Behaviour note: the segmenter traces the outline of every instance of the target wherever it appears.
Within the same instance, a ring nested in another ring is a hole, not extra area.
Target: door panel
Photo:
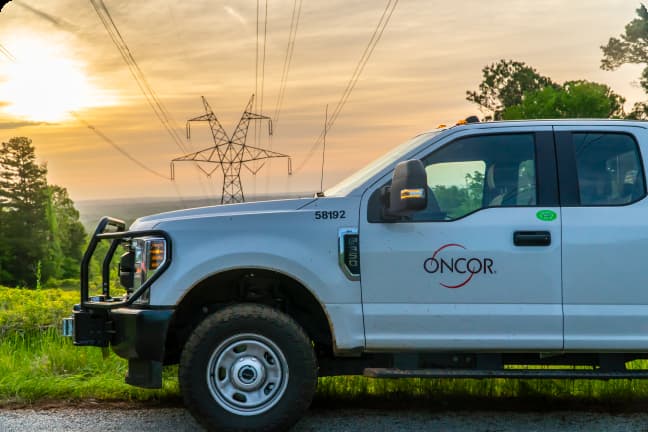
[[[361,221],[360,233],[362,284],[367,348],[371,350],[407,349],[560,350],[563,345],[562,313],[560,208],[556,206],[526,205],[547,194],[531,192],[528,186],[533,175],[528,164],[504,165],[502,157],[492,160],[484,158],[483,174],[473,174],[468,185],[475,190],[449,192],[453,185],[429,185],[436,202],[412,220],[393,223]],[[550,238],[536,244],[515,246],[515,231],[547,233]],[[448,164],[461,162],[455,153],[438,151],[439,166],[426,170],[429,175],[443,173]],[[555,172],[547,174],[536,149],[537,179],[555,180]],[[474,162],[479,153],[474,142],[466,142],[461,153]],[[543,140],[544,149],[553,153],[553,141]],[[365,195],[361,212],[367,212],[369,198]],[[476,179],[483,181],[482,193],[474,187]],[[480,167],[466,163],[455,167]],[[449,171],[443,178],[451,178],[453,174]],[[511,178],[516,182],[511,193]],[[510,147],[508,155],[518,151]],[[463,193],[463,202],[455,199]],[[473,211],[462,216],[462,211]],[[430,155],[426,160],[435,161]]]
[[[368,224],[361,229],[361,264],[367,348],[379,349],[400,346],[405,342],[408,348],[461,349],[562,349],[562,317],[560,279],[560,208],[550,208],[559,216],[552,222],[539,221],[536,217],[537,208],[493,208],[479,211],[459,221],[401,224]],[[548,230],[552,237],[552,245],[540,247],[518,247],[513,244],[513,231],[517,228],[527,230]],[[424,264],[434,256],[439,265]],[[475,273],[461,273],[467,270],[464,266],[469,266]]]
[[[572,191],[565,194],[573,196],[571,204],[563,206],[563,278],[565,329],[565,349],[572,351],[646,351],[648,346],[648,277],[644,271],[648,253],[648,225],[646,221],[648,202],[641,197],[645,194],[645,181],[641,164],[631,161],[639,155],[627,150],[648,139],[643,128],[626,128],[568,127],[556,127],[561,169],[571,169],[574,180],[564,185],[561,177],[561,195],[563,189]],[[645,155],[646,149],[641,143],[638,147]],[[617,137],[610,137],[610,132],[616,132]],[[571,159],[571,168],[565,161]]]

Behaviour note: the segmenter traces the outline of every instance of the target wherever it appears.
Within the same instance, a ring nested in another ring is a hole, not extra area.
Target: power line
[[[268,12],[268,0],[265,0],[265,8],[264,29],[263,50],[262,63],[261,82],[260,105],[260,113],[263,113],[264,95],[264,86],[265,72],[266,58],[267,36]]]
[[[264,30],[263,45],[262,65],[261,74],[261,83],[260,104],[260,108],[259,112],[263,115],[264,95],[265,67],[266,63],[267,34],[268,16],[268,0],[265,0]],[[260,133],[258,136],[257,145],[259,148],[261,145],[261,139],[262,137]],[[253,175],[254,185],[254,192],[256,195],[256,174]],[[262,163],[265,164],[265,162]]]
[[[82,118],[74,111],[69,112],[80,122],[95,133],[95,134],[125,157],[130,160],[144,170],[156,176],[163,178],[167,180],[171,180],[174,185],[177,194],[184,207],[186,207],[185,202],[180,193],[175,182],[165,175],[152,169],[133,156],[94,126],[89,123]],[[18,63],[16,59],[4,46],[0,44],[0,50],[8,59],[14,63]]]
[[[398,0],[388,0],[380,19],[352,75],[328,123],[327,131],[330,131],[349,98],[374,50],[381,38],[384,31],[387,26],[398,3]],[[302,170],[316,151],[322,140],[324,132],[322,131],[310,149],[302,163],[295,169],[296,173]]]
[[[125,157],[130,160],[141,168],[150,173],[166,180],[171,180],[168,176],[152,169],[147,166],[129,153],[111,139],[104,134],[95,127],[87,122],[83,119],[75,112],[70,112],[75,118],[89,129],[93,131],[96,135],[111,146]]]
[[[1,43],[0,45],[0,53],[1,53],[10,61],[14,63],[18,62],[17,61],[16,58],[12,55],[10,51],[8,51]]]
[[[296,37],[301,12],[302,0],[294,0],[291,17],[288,39],[284,59],[278,94],[273,117],[273,122],[275,126],[275,131],[278,123],[283,103],[285,92],[287,86],[288,76],[293,56]],[[265,187],[266,194],[268,192],[270,179],[270,169],[268,168]],[[273,136],[269,136],[269,149],[272,150],[273,146]],[[268,161],[268,166],[270,167],[272,161]]]
[[[146,171],[152,174],[170,181],[170,178],[163,174],[152,169],[141,162],[108,137],[92,125],[79,116],[75,111],[69,111],[77,120],[83,124],[125,157]],[[8,59],[15,63],[17,63],[16,59],[4,46],[0,44],[1,51]]]
[[[133,56],[128,46],[116,25],[109,11],[102,0],[90,0],[91,3],[114,44],[122,56],[138,86],[161,123],[178,147],[183,151],[188,151],[178,133],[170,123],[168,112],[149,83]]]
[[[172,117],[158,97],[155,91],[151,86],[133,56],[127,44],[121,34],[103,0],[90,0],[92,5],[114,44],[128,67],[140,90],[158,119],[176,145],[182,152],[193,151],[192,147],[189,143],[185,146],[177,131],[178,130],[177,123],[172,124]],[[201,180],[200,185],[205,195],[209,197],[205,190]],[[196,170],[199,170],[198,164],[194,164]]]
[[[259,58],[259,12],[260,0],[256,0],[256,31],[255,66],[255,90],[254,95],[258,95],[258,80]],[[254,143],[257,144],[257,125],[255,121],[254,128]],[[254,105],[254,112],[258,112],[258,98],[255,98]]]
[[[398,0],[394,0],[393,5],[386,18],[385,17],[391,0],[388,2],[379,22],[357,66],[345,90],[342,102],[333,114],[331,121],[334,122],[337,117],[344,106],[355,86],[363,70],[379,41],[398,2]]]
[[[69,112],[80,122],[95,133],[99,137],[111,146],[121,154],[147,172],[167,180],[171,180],[177,194],[184,208],[186,206],[185,202],[174,180],[159,172],[147,166],[129,153],[94,126],[89,123],[82,118],[74,111]],[[0,43],[0,50],[12,63],[17,63],[15,56]]]
[[[167,11],[170,18],[169,22],[172,24],[173,29],[175,33],[176,38],[181,44],[186,45],[186,38],[184,32],[180,32],[178,28],[176,15],[169,4],[167,4]],[[196,167],[195,174],[198,181],[201,190],[203,195],[209,199],[213,199],[215,195],[211,193],[209,187],[209,182],[206,187],[201,173],[197,166]],[[187,146],[193,151],[192,145],[190,141],[187,141]],[[178,129],[177,123],[175,123],[175,119],[171,118],[174,122],[174,129]]]
[[[280,87],[276,104],[273,121],[276,129],[281,111],[287,84],[288,77],[293,55],[297,31],[300,18],[302,4],[302,0],[294,0],[288,39],[280,83]]]

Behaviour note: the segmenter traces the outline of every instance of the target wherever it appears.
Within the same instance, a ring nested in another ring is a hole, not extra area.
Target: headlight
[[[146,237],[144,238],[136,238],[131,241],[130,249],[134,252],[134,271],[133,286],[134,290],[138,289],[149,279],[154,275],[157,270],[163,266],[167,258],[167,245],[165,239],[157,237]],[[137,300],[137,303],[148,303],[150,297],[148,290]]]

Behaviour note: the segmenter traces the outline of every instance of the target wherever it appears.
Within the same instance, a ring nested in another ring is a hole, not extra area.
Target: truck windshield
[[[373,176],[378,173],[391,164],[398,160],[424,142],[437,135],[442,130],[432,132],[424,133],[405,142],[388,152],[361,169],[324,192],[324,196],[344,196],[351,192]]]

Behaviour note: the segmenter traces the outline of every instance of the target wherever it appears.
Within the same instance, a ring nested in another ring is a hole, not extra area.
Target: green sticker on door
[[[536,213],[536,216],[539,220],[544,221],[551,221],[555,220],[557,217],[557,213],[551,210],[541,210]]]

